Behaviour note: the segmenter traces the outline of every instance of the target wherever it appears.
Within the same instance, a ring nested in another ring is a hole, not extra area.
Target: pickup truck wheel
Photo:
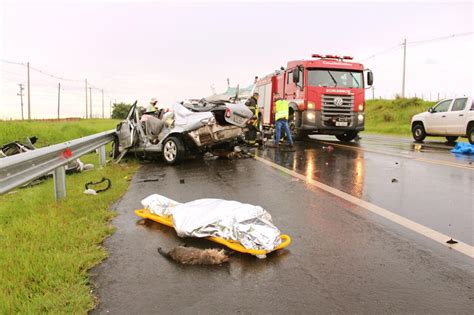
[[[474,126],[473,126],[468,130],[467,137],[470,144],[474,144]]]
[[[458,136],[446,136],[447,141],[450,143],[451,143],[455,142],[458,138]]]
[[[414,140],[417,142],[422,142],[426,137],[426,133],[423,126],[424,125],[418,124],[412,128],[412,132]]]
[[[185,155],[185,148],[183,142],[180,138],[172,136],[171,136],[164,141],[163,146],[163,157],[166,163],[171,165],[174,164],[181,162]]]
[[[353,131],[349,131],[343,134],[337,135],[336,134],[336,138],[340,141],[345,142],[349,142],[353,140],[357,136],[358,132]]]

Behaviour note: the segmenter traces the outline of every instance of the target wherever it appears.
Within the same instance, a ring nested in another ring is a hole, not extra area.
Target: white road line
[[[441,244],[468,256],[474,259],[474,247],[460,241],[456,244],[451,245],[446,243],[451,237],[403,217],[371,203],[358,198],[339,190],[312,179],[309,179],[305,176],[260,157],[255,156],[255,159],[269,166],[279,170],[287,174],[302,180],[308,184],[312,185],[338,197],[370,211],[384,218],[435,241]]]

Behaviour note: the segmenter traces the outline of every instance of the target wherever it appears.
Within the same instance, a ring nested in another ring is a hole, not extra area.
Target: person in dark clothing
[[[248,145],[254,146],[256,145],[257,133],[258,131],[255,125],[256,122],[258,122],[258,118],[256,115],[258,103],[259,95],[256,91],[246,102],[245,105],[252,111],[254,116],[251,122],[248,126],[248,129],[245,134],[245,138]]]

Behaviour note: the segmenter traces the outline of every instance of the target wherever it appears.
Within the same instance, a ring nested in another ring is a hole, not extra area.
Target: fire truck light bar
[[[312,58],[322,58],[323,56],[319,54],[314,54],[313,53]]]
[[[351,56],[343,56],[343,59],[352,60],[353,60],[353,57]]]

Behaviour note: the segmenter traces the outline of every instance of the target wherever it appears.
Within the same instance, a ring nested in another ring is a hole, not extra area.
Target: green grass
[[[370,133],[393,134],[393,135],[410,136],[411,134],[411,128],[410,123],[413,115],[426,111],[429,107],[433,106],[435,102],[424,101],[417,98],[410,98],[406,99],[398,98],[394,100],[387,100],[383,99],[379,100],[368,100],[366,103],[365,113],[366,111],[365,132]]]
[[[33,136],[37,136],[39,139],[37,143],[38,147],[50,145],[67,141],[103,131],[109,130],[115,128],[118,120],[106,119],[93,119],[89,120],[65,121],[57,121],[53,120],[49,121],[0,121],[0,144],[4,144],[11,141],[16,140],[24,141],[26,137]]]
[[[117,165],[108,165],[103,168],[98,167],[98,155],[89,154],[80,159],[86,163],[95,163],[96,169],[82,173],[67,175],[67,199],[60,202],[55,202],[52,179],[31,188],[18,189],[11,193],[0,196],[0,314],[20,313],[25,314],[50,313],[84,313],[93,308],[96,302],[91,292],[88,275],[88,270],[106,257],[107,253],[100,243],[114,231],[109,221],[115,214],[109,210],[111,204],[125,192],[129,184],[128,179],[138,167],[137,163],[130,162]],[[62,142],[76,137],[113,128],[116,122],[82,121],[75,123],[60,123],[56,125],[48,122],[14,123],[10,126],[22,126],[18,129],[10,131],[9,122],[0,122],[0,130],[9,130],[10,137],[7,141],[30,135],[33,128],[37,136],[54,135],[55,142]],[[103,176],[111,178],[113,188],[96,196],[82,194],[86,182],[100,180]],[[2,131],[2,142],[6,139]]]

